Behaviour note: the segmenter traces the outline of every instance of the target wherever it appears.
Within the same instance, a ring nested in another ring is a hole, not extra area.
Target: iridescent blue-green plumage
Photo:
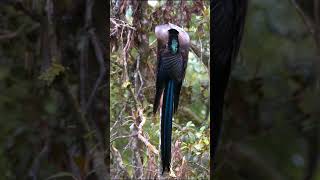
[[[170,49],[171,47],[171,50],[172,54],[176,54],[178,50],[178,41],[176,39],[172,39],[171,45]]]
[[[158,42],[158,62],[157,71],[156,88],[156,92],[154,104],[154,112],[155,114],[159,106],[162,95],[163,94],[161,110],[161,156],[163,172],[170,171],[171,151],[172,122],[173,115],[176,111],[178,107],[180,91],[185,73],[187,62],[188,50],[189,46],[181,46],[181,43],[179,41],[179,32],[175,29],[170,29],[167,31],[168,35],[168,39],[166,44]]]

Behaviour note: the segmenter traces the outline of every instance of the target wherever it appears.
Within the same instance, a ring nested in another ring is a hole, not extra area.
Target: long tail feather
[[[171,151],[171,146],[172,126],[172,121],[174,106],[174,82],[173,80],[169,80],[165,88],[164,93],[162,108],[161,119],[161,156],[163,168],[163,172],[168,171],[170,171]]]

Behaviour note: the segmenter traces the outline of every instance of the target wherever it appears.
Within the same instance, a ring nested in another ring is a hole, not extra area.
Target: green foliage
[[[208,124],[199,128],[195,126],[192,121],[190,121],[180,128],[175,130],[176,137],[178,137],[180,142],[182,142],[181,146],[181,150],[183,151],[185,155],[187,160],[192,168],[191,167],[192,174],[193,174],[199,178],[207,178],[209,170],[209,162],[210,158],[209,149],[210,145]],[[205,168],[196,168],[200,165]]]
[[[0,1],[0,34],[1,38],[0,49],[0,162],[1,179],[13,180],[18,179],[69,179],[73,177],[79,179],[93,173],[93,169],[86,164],[93,164],[90,153],[93,147],[86,146],[87,142],[85,128],[81,125],[80,108],[80,99],[87,100],[96,79],[96,72],[100,72],[91,42],[87,48],[78,41],[89,34],[84,29],[84,14],[86,10],[83,1],[66,0],[62,1],[36,1],[28,0],[14,2],[10,1]],[[105,97],[99,93],[106,91],[100,83],[93,102],[85,113],[90,114],[93,120],[85,117],[88,123],[98,124],[96,120],[103,119],[105,114],[97,112],[99,108],[104,110]],[[84,74],[87,79],[83,82],[86,93],[80,97],[79,66],[80,52],[78,47],[82,46],[88,56],[84,58],[86,62],[84,66],[89,67]],[[47,7],[49,2],[53,3],[52,9]],[[98,42],[102,38],[97,35]],[[94,22],[98,25],[97,17]],[[105,123],[101,123],[102,130]],[[94,29],[99,32],[99,27]],[[95,135],[100,130],[95,130]],[[54,12],[47,14],[49,10]],[[52,19],[51,25],[49,19]]]
[[[65,70],[64,66],[63,66],[55,61],[56,60],[53,60],[51,66],[44,72],[39,76],[39,79],[45,81],[47,85],[49,85],[53,82],[55,78],[64,72]]]

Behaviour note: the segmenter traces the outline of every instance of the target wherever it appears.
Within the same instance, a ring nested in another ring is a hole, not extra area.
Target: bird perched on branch
[[[156,113],[160,104],[161,107],[161,153],[162,169],[162,173],[166,172],[170,172],[171,150],[172,124],[173,115],[177,110],[179,101],[179,97],[182,84],[184,78],[188,60],[188,56],[190,43],[190,39],[188,34],[181,28],[173,24],[169,23],[169,24],[160,25],[156,26],[155,31],[158,43],[157,62],[156,89],[156,93],[154,103],[154,108],[153,112]]]
[[[223,111],[224,97],[228,82],[230,74],[231,69],[231,65],[235,60],[239,50],[240,44],[242,38],[244,26],[247,7],[247,0],[213,0],[211,5],[213,16],[211,23],[213,40],[212,45],[213,43],[213,55],[212,53],[213,61],[213,69],[212,90],[211,94],[212,98],[212,119],[210,122],[210,142],[211,146],[210,151],[211,159],[210,164],[211,168],[215,169],[214,163],[215,161],[215,156],[219,141],[222,126],[223,116]]]

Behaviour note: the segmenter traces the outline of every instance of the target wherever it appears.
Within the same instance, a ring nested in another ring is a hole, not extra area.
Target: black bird
[[[210,123],[210,140],[211,146],[210,151],[211,159],[210,163],[211,169],[215,169],[215,156],[219,141],[222,126],[224,97],[230,74],[232,61],[233,63],[238,53],[243,33],[247,8],[247,0],[211,0],[212,15],[213,17],[211,22],[212,36],[213,52],[212,56],[213,62],[212,76],[213,74],[212,85],[212,90],[211,94],[212,98],[212,119]]]
[[[171,150],[172,122],[173,115],[177,110],[179,101],[179,97],[182,84],[184,78],[188,60],[188,56],[190,40],[189,35],[181,28],[173,24],[167,24],[156,26],[155,31],[158,43],[157,62],[156,91],[154,103],[154,108],[153,112],[156,113],[160,103],[161,105],[161,143],[160,141],[161,147],[162,173],[166,172],[164,171],[170,172]]]

